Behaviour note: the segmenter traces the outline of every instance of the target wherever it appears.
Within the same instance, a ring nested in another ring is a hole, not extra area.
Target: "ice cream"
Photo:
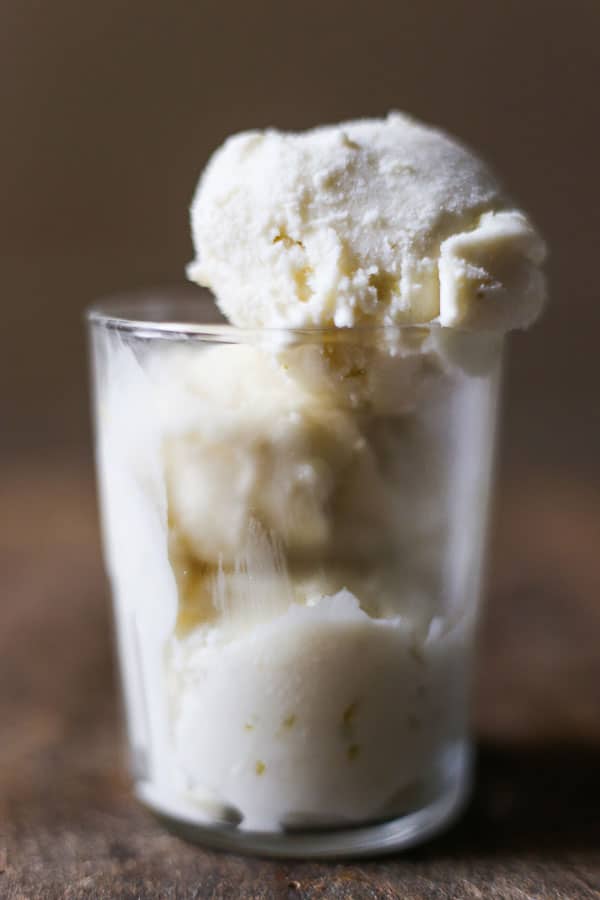
[[[501,330],[527,325],[538,315],[546,293],[540,267],[545,255],[544,244],[527,217],[516,209],[487,166],[455,140],[404,115],[395,112],[383,120],[361,120],[295,134],[273,131],[241,133],[230,138],[214,155],[200,181],[190,213],[197,258],[188,268],[189,277],[214,291],[219,306],[232,323],[241,327],[319,327],[438,322],[443,326]]]
[[[223,809],[237,810],[246,829],[274,829],[351,823],[384,816],[387,808],[396,809],[423,789],[423,772],[435,766],[440,748],[459,736],[462,723],[456,717],[464,689],[465,635],[462,628],[441,637],[434,622],[429,635],[417,635],[412,622],[403,617],[375,619],[361,610],[357,599],[346,590],[310,606],[295,602],[286,612],[229,640],[214,630],[200,629],[179,647],[172,671],[182,680],[175,689],[180,705],[176,719],[175,743],[179,749],[178,761],[193,786],[201,787],[200,804],[208,790]],[[199,722],[212,723],[210,728],[199,729]]]
[[[167,342],[137,354],[116,335],[107,336],[101,355],[111,363],[102,391],[100,462],[107,562],[113,585],[131,731],[140,777],[139,794],[157,810],[196,821],[233,824],[242,829],[271,831],[361,822],[407,810],[433,795],[444,780],[444,769],[463,752],[466,696],[478,574],[461,538],[484,513],[491,430],[484,411],[494,387],[493,372],[473,380],[435,354],[436,344],[392,358],[398,378],[386,387],[348,398],[319,365],[313,379],[305,378],[321,340],[288,348],[283,365],[279,353],[254,345],[172,346]],[[461,467],[453,445],[461,429],[470,436]]]
[[[465,779],[468,676],[484,543],[501,335],[534,319],[543,304],[542,241],[525,215],[512,206],[485,165],[451,138],[395,113],[383,121],[361,121],[295,135],[256,132],[230,138],[209,164],[192,205],[192,224],[198,257],[188,274],[212,289],[221,308],[240,332],[217,328],[171,340],[150,340],[147,332],[108,330],[96,336],[100,471],[107,563],[113,586],[130,727],[140,795],[156,809],[187,821],[276,833],[305,828],[356,825],[417,810],[445,792],[450,779]]]

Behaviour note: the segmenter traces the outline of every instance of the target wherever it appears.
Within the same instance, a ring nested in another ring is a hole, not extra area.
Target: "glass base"
[[[281,832],[261,832],[214,824],[200,824],[171,813],[154,797],[149,783],[138,783],[135,793],[145,806],[172,832],[188,841],[210,848],[244,854],[283,858],[335,859],[381,855],[408,849],[428,840],[449,826],[460,814],[466,803],[471,787],[471,753],[469,748],[463,748],[459,765],[453,766],[452,776],[435,799],[417,810],[392,819],[364,825],[336,829]]]

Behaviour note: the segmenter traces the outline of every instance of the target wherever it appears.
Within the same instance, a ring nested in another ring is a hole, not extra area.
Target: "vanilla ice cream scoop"
[[[503,333],[535,318],[544,300],[543,243],[526,216],[512,206],[485,165],[454,140],[400,114],[294,134],[255,132],[234,136],[216,153],[202,178],[191,211],[197,257],[189,276],[212,289],[223,312],[237,329],[181,320],[176,306],[159,321],[154,299],[132,319],[110,306],[91,315],[101,499],[106,560],[112,584],[136,792],[154,811],[184,827],[186,836],[221,847],[293,855],[343,855],[406,847],[433,834],[461,808],[470,773],[468,702],[474,631],[479,600]]]
[[[527,326],[538,314],[545,299],[545,283],[540,268],[545,256],[545,245],[526,215],[515,209],[487,166],[456,140],[405,115],[393,112],[386,119],[360,120],[298,133],[255,131],[234,135],[215,153],[201,179],[190,212],[197,259],[188,266],[189,278],[211,288],[223,313],[238,327],[341,327],[368,324],[394,325],[436,322],[445,327],[498,331]]]
[[[163,441],[162,447],[171,529],[180,536],[189,554],[205,565],[231,567],[257,553],[257,528],[271,547],[268,569],[274,569],[275,547],[284,550],[288,567],[347,561],[358,563],[396,553],[399,527],[396,523],[397,497],[390,487],[392,480],[403,496],[410,490],[410,474],[387,472],[405,447],[406,469],[415,454],[424,454],[417,437],[411,439],[408,426],[403,427],[401,441],[392,434],[393,447],[383,446],[379,410],[366,405],[357,410],[341,405],[338,392],[323,390],[324,375],[317,370],[313,391],[295,376],[298,368],[290,350],[285,368],[270,353],[256,347],[224,344],[199,353],[195,347],[185,348],[162,359],[151,371]],[[403,389],[412,394],[413,358],[396,359],[396,397]],[[307,381],[312,364],[304,359],[301,373]],[[411,370],[403,380],[403,364]]]

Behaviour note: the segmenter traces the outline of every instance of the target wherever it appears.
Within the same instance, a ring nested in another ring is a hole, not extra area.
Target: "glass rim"
[[[351,342],[354,338],[366,343],[376,339],[385,340],[403,335],[408,338],[421,339],[428,333],[448,331],[474,337],[478,334],[490,336],[490,332],[479,332],[454,327],[446,329],[434,320],[428,322],[391,324],[373,323],[350,326],[268,326],[244,327],[232,325],[220,314],[213,295],[209,291],[190,284],[179,284],[156,288],[109,295],[100,298],[85,309],[84,314],[87,324],[145,339],[215,341],[227,343],[252,343],[266,340],[274,342]]]

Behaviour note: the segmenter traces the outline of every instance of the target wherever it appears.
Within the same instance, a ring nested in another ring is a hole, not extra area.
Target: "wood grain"
[[[100,560],[91,475],[88,470],[64,464],[5,464],[0,480],[2,512],[0,639],[0,897],[10,900],[68,898],[335,898],[557,898],[600,898],[600,652],[600,492],[584,483],[564,482],[538,471],[515,474],[500,487],[493,543],[490,600],[482,632],[476,718],[480,742],[476,790],[466,815],[450,833],[415,852],[360,864],[282,863],[203,851],[168,834],[132,800],[124,765],[112,658],[107,593]]]

